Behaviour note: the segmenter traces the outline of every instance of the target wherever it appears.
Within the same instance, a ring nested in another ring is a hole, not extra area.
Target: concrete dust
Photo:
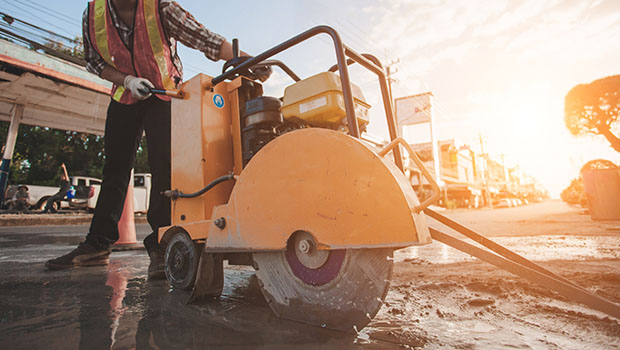
[[[376,331],[382,335],[387,332],[393,337],[393,341],[418,346],[422,340],[424,348],[490,349],[501,348],[534,349],[615,349],[620,348],[620,323],[604,314],[574,303],[541,287],[529,283],[506,272],[500,271],[482,262],[468,262],[438,265],[408,264],[397,264],[394,273],[394,283],[386,301],[386,306],[366,330],[372,335]],[[609,260],[593,262],[578,262],[556,261],[545,263],[545,266],[613,301],[620,303],[620,275],[610,276],[609,271],[620,271],[620,261]]]

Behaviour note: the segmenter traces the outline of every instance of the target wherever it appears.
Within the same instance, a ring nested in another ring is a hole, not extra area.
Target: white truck
[[[152,184],[151,174],[147,173],[138,173],[134,175],[134,213],[146,213],[148,210],[150,198],[150,192]],[[78,185],[91,186],[94,188],[94,195],[88,199],[88,203],[87,208],[92,211],[95,207],[101,187],[101,180],[94,178],[84,177],[80,176],[73,179],[71,182],[73,186],[80,186]],[[75,202],[75,207],[78,207],[76,200]]]
[[[70,176],[70,180],[71,184],[74,188],[83,187],[92,187],[93,190],[91,191],[92,195],[87,198],[71,198],[68,202],[62,201],[61,203],[61,207],[66,207],[80,209],[86,209],[90,211],[93,211],[96,205],[99,193],[100,193],[102,180],[97,178],[81,176]]]
[[[66,208],[75,209],[83,209],[94,210],[102,182],[99,178],[80,176],[69,176],[71,186],[75,189],[80,188],[83,192],[86,188],[89,191],[88,196],[80,195],[70,199],[59,201],[60,207],[56,203],[54,209]],[[30,196],[29,203],[32,210],[40,210],[44,209],[49,198],[53,195],[58,192],[59,188],[48,186],[26,185],[28,187]]]

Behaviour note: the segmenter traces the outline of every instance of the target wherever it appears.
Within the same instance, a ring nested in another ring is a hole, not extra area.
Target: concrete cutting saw
[[[165,269],[167,278],[173,288],[192,290],[191,303],[216,298],[223,292],[223,263],[254,266],[261,289],[271,309],[280,317],[319,326],[348,331],[359,330],[369,323],[382,306],[389,288],[394,250],[416,245],[425,245],[435,239],[534,281],[616,317],[620,317],[620,307],[511,252],[428,208],[440,195],[439,187],[410,146],[398,134],[385,72],[379,60],[368,54],[359,54],[343,44],[337,32],[328,26],[318,26],[290,39],[252,58],[239,56],[238,41],[233,41],[234,58],[226,62],[222,74],[214,78],[201,74],[187,81],[176,91],[151,91],[175,97],[172,104],[171,190],[162,193],[173,200],[171,226],[159,229],[159,241],[166,246]],[[327,34],[334,43],[337,65],[301,80],[285,63],[270,58],[320,34]],[[360,137],[369,123],[369,105],[359,87],[350,82],[348,66],[355,63],[377,75],[390,137],[390,143],[381,145]],[[258,73],[265,66],[280,67],[293,81],[281,98],[264,96]],[[434,191],[432,196],[420,203],[405,172],[404,159],[416,166]],[[482,250],[429,227],[428,215],[492,250]]]

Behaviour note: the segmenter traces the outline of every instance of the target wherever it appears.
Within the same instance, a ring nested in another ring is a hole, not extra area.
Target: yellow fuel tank
[[[343,121],[346,115],[340,77],[336,73],[330,72],[323,72],[302,80],[290,86],[285,89],[283,105],[281,109],[284,118],[302,120],[307,123],[314,126],[322,126],[337,127],[343,124],[346,120]],[[368,111],[371,107],[365,100],[361,90],[358,86],[351,84],[355,107],[355,112],[360,128],[362,128],[369,123],[369,116]]]

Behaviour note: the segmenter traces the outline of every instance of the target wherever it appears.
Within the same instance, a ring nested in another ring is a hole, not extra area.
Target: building
[[[458,143],[458,141],[453,139],[449,140],[439,141],[440,171],[440,178],[436,180],[442,189],[442,205],[450,207],[479,207],[482,202],[482,177],[480,173],[480,167],[477,163],[475,154],[468,145]],[[430,186],[423,178],[415,166],[411,165],[408,168],[411,181],[419,196],[425,198],[429,196]],[[413,144],[412,147],[417,153],[428,169],[432,169],[434,165],[434,161],[432,157],[432,148],[430,143]]]
[[[506,168],[503,163],[491,158],[488,154],[476,154],[469,145],[463,144],[454,139],[439,141],[440,171],[440,178],[436,179],[442,190],[442,197],[440,205],[450,208],[460,207],[465,208],[476,208],[484,206],[492,206],[505,199],[518,199],[532,201],[539,201],[546,197],[546,192],[534,178],[523,173],[517,168]],[[430,197],[430,186],[417,169],[414,164],[407,164],[406,173],[409,177],[412,185],[421,199]],[[433,169],[434,163],[431,144],[428,142],[411,145],[428,169]]]

